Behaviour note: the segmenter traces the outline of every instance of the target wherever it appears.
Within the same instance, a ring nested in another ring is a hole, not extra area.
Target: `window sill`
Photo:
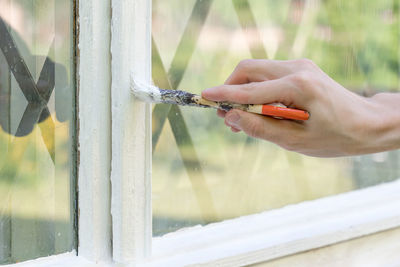
[[[77,266],[81,267],[82,266],[89,267],[94,266],[98,267],[105,266],[111,266],[111,264],[102,263],[98,264],[91,262],[80,256],[76,256],[76,251],[71,251],[73,252],[69,252],[57,255],[50,256],[22,262],[21,263],[6,265],[4,266],[21,267],[64,267]]]
[[[397,227],[400,225],[400,181],[397,181],[339,195],[293,205],[284,208],[204,226],[193,227],[153,239],[153,256],[141,266],[149,267],[158,266],[242,266],[262,262],[329,245]],[[80,256],[76,256],[76,251],[28,261],[8,266],[26,267],[75,266],[113,266],[113,262],[92,262]]]
[[[199,226],[183,230],[153,239],[153,256],[151,261],[147,262],[146,266],[186,266],[195,264],[203,266],[239,266],[262,262],[329,245],[400,226],[400,180],[397,181],[321,199],[288,206],[284,208],[209,225],[203,227]]]

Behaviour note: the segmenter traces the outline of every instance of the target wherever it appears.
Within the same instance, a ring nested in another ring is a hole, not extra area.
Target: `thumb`
[[[278,141],[283,132],[287,131],[290,126],[289,121],[280,120],[257,114],[247,112],[235,109],[228,112],[225,116],[225,121],[229,126],[234,127],[245,132],[248,135],[252,137],[259,138],[274,142]]]

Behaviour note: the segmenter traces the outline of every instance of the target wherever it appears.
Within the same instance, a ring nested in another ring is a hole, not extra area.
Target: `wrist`
[[[361,129],[360,134],[365,138],[360,138],[364,141],[362,153],[373,153],[396,149],[400,148],[400,110],[399,106],[400,100],[400,94],[392,93],[379,93],[369,98],[365,98],[366,104],[364,111],[364,121],[362,124],[365,129]]]

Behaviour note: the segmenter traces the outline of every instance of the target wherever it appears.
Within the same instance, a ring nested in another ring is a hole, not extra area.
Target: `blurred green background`
[[[174,0],[168,1],[154,0],[153,5],[153,81],[160,87],[178,89],[199,93],[206,88],[222,84],[240,60],[248,58],[290,59],[307,57],[311,59],[333,78],[347,88],[360,94],[371,95],[381,91],[399,92],[400,35],[399,4],[397,0],[370,1],[318,0],[248,0],[186,0]],[[153,108],[153,162],[152,173],[153,233],[157,236],[185,227],[219,221],[278,208],[291,204],[337,194],[397,179],[400,175],[399,150],[363,156],[326,159],[313,158],[286,151],[272,144],[246,137],[243,133],[233,134],[216,115],[214,110],[182,107],[178,108],[160,104]]]

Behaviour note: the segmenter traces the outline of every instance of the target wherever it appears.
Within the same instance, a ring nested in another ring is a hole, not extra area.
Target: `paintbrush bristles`
[[[131,81],[131,89],[134,95],[141,100],[146,102],[155,103],[161,103],[161,96],[159,88],[150,84],[139,81],[134,79],[132,74]]]

